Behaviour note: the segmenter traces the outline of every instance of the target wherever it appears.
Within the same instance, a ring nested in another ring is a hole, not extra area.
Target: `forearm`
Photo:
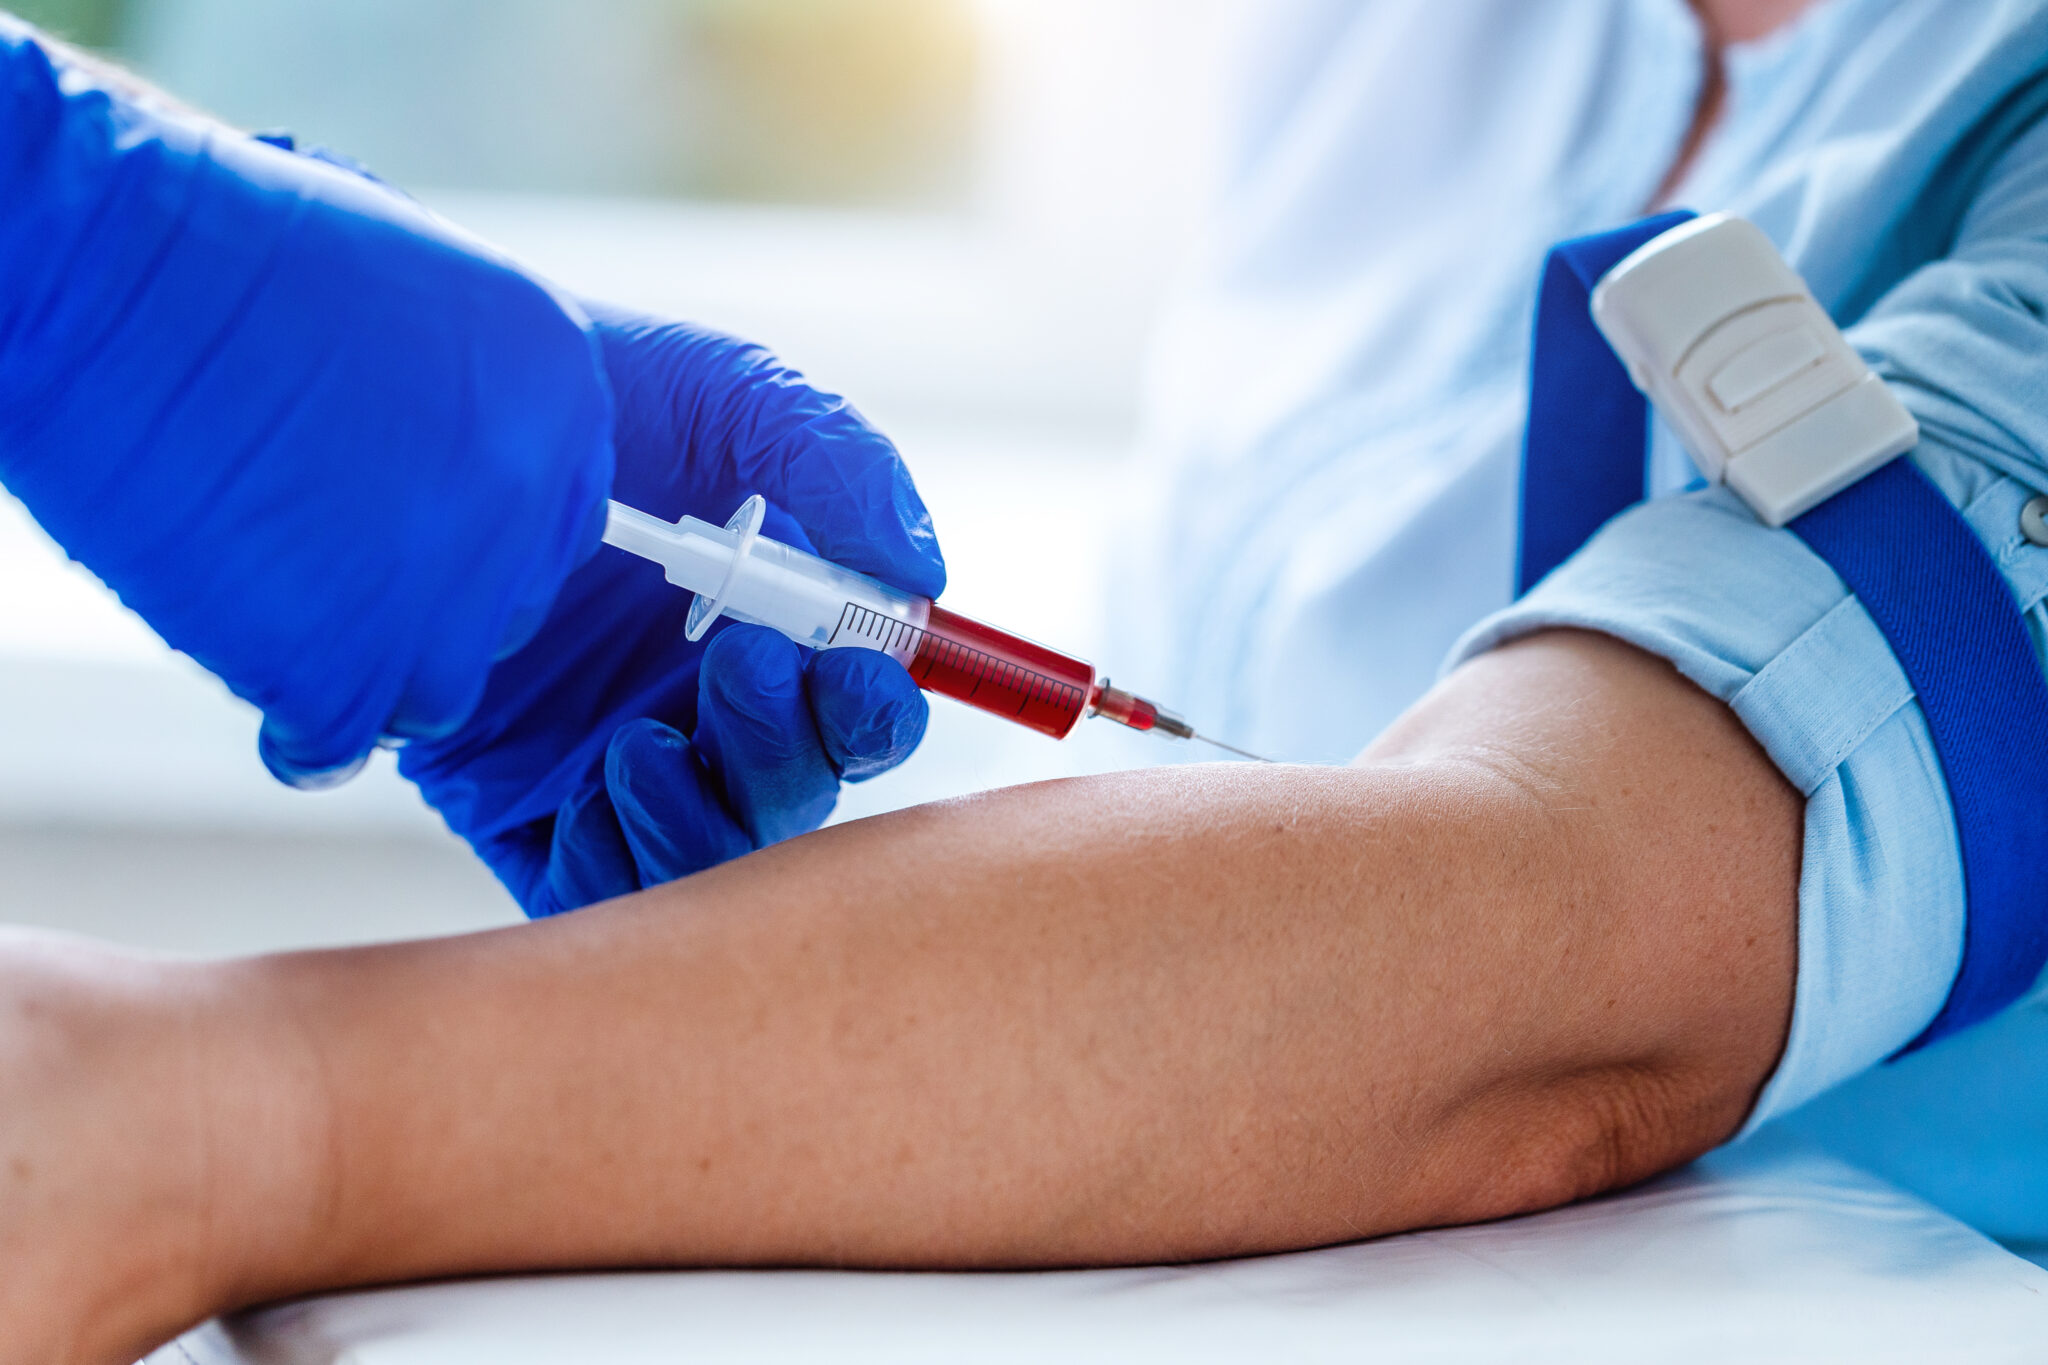
[[[543,926],[440,943],[260,961],[223,968],[224,1030],[291,1042],[288,1075],[317,1079],[319,1139],[296,1146],[305,1205],[258,1240],[289,1245],[237,1297],[415,1275],[552,1266],[732,1263],[1007,1265],[1174,1259],[1291,1247],[1544,1206],[1652,1173],[1713,1145],[1736,1127],[1780,1048],[1789,1007],[1799,804],[1724,711],[1644,655],[1584,636],[1523,644],[1467,668],[1354,770],[1187,768],[1016,789],[829,830],[650,894]]]

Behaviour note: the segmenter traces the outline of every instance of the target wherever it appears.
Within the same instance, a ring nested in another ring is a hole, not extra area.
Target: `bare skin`
[[[1784,27],[1813,7],[1817,0],[1693,0],[1693,7],[1700,16],[1714,46],[1754,41],[1766,37]]]
[[[1802,804],[1728,712],[1657,660],[1602,637],[1555,633],[1465,666],[1348,770],[1218,766],[1035,785],[843,826],[564,921],[438,942],[205,964],[141,961],[70,941],[17,941],[0,962],[0,1363],[114,1365],[214,1311],[316,1289],[470,1272],[641,1265],[1039,1266],[1173,1260],[1301,1247],[1545,1207],[1645,1177],[1706,1150],[1736,1129],[1781,1050],[1790,1012]]]

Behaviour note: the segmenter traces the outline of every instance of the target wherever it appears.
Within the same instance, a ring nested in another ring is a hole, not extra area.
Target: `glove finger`
[[[618,399],[617,442],[621,450],[685,450],[690,490],[702,494],[710,485],[736,497],[713,510],[725,516],[745,492],[758,492],[797,521],[820,554],[916,593],[937,597],[945,586],[945,571],[929,512],[895,446],[844,399],[812,387],[801,374],[759,346],[701,328],[663,322],[605,304],[586,301]],[[636,460],[621,458],[617,496],[667,505],[660,481],[648,487]]]
[[[861,781],[896,767],[915,750],[925,734],[929,717],[928,702],[904,668],[888,656],[868,650],[841,649],[817,652],[806,669],[806,684],[813,717],[827,756],[845,781]]]
[[[614,735],[606,755],[606,786],[641,886],[660,885],[752,852],[754,842],[726,810],[712,779],[688,740],[675,729],[651,718],[625,723]]]
[[[547,873],[535,902],[526,908],[530,917],[538,919],[633,892],[641,887],[636,864],[607,790],[594,786],[565,800],[556,818]]]
[[[744,471],[751,485],[797,520],[822,556],[914,593],[937,598],[945,588],[946,570],[931,517],[897,448],[857,411],[836,396],[810,391],[805,407],[815,409],[770,446]]]
[[[318,791],[336,787],[355,777],[368,762],[370,751],[352,753],[323,742],[303,740],[290,734],[273,720],[266,719],[260,729],[258,739],[259,757],[271,774],[282,783],[301,790]]]
[[[692,739],[725,798],[725,804],[758,847],[816,828],[828,817],[837,799],[839,775],[825,752],[805,690],[802,651],[784,637],[760,627],[736,626],[720,633],[707,650],[700,675],[697,723]]]

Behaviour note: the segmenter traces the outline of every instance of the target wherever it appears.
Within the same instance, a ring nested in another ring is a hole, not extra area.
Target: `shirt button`
[[[2021,532],[2025,538],[2035,546],[2048,547],[2048,495],[2034,497],[2022,507],[2019,522]]]

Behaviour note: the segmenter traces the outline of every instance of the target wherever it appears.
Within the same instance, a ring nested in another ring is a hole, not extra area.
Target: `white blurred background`
[[[250,129],[281,128],[349,153],[575,290],[717,325],[770,343],[825,385],[850,395],[901,443],[933,508],[952,570],[949,604],[1115,665],[1099,623],[1106,550],[1145,493],[1131,473],[1139,374],[1148,325],[1209,190],[1218,79],[1235,0],[218,0],[11,0],[20,15],[113,55],[192,102]],[[223,952],[445,932],[511,921],[517,913],[495,883],[384,764],[337,792],[310,797],[272,785],[254,756],[255,716],[161,642],[45,540],[19,507],[0,503],[0,921],[49,925],[176,951]],[[842,817],[1057,772],[1143,763],[1157,741],[1094,732],[1061,747],[940,701],[926,747],[902,770],[848,793]],[[1119,678],[1170,698],[1170,680]]]

